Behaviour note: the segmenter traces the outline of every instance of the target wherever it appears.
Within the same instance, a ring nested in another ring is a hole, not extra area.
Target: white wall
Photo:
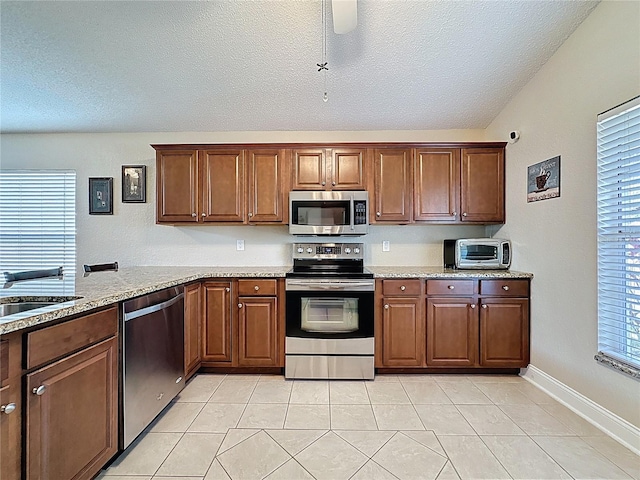
[[[118,261],[121,266],[140,265],[265,265],[288,265],[292,263],[290,243],[303,240],[320,241],[316,238],[300,239],[290,236],[286,226],[191,226],[183,227],[155,225],[155,152],[149,144],[164,143],[354,142],[484,141],[484,130],[456,131],[350,132],[253,132],[185,133],[87,134],[8,134],[0,137],[0,167],[4,169],[37,168],[61,168],[77,170],[77,264]],[[371,265],[442,265],[442,238],[484,235],[484,227],[407,226],[403,228],[372,226],[369,235],[352,240],[367,243],[366,264]],[[121,165],[147,164],[147,204],[121,203]],[[88,177],[114,177],[114,212],[113,216],[88,214]],[[236,252],[236,239],[245,239],[245,252]],[[391,252],[382,253],[381,240],[391,241]]]
[[[603,1],[529,83],[508,105],[487,129],[487,139],[501,139],[511,130],[521,130],[520,142],[507,147],[506,202],[508,214],[506,224],[497,234],[512,239],[515,251],[513,269],[533,272],[531,316],[532,320],[531,333],[532,364],[633,424],[640,427],[640,383],[595,362],[593,357],[597,350],[596,147],[596,115],[640,94],[640,2],[621,2]],[[561,197],[527,204],[526,200],[527,166],[561,155]]]

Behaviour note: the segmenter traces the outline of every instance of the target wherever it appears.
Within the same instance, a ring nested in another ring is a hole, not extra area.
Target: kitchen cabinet
[[[288,189],[285,185],[286,167],[286,150],[270,148],[245,149],[229,145],[211,148],[177,149],[173,146],[156,146],[157,223],[180,223],[269,224],[286,222],[286,193]]]
[[[27,358],[42,360],[45,364],[27,374],[25,383],[26,387],[26,455],[25,470],[27,479],[62,478],[92,479],[117,451],[118,399],[118,346],[117,335],[118,315],[116,307],[27,334]],[[108,337],[68,355],[68,343],[78,336],[97,340],[105,335],[105,324],[109,327]],[[45,352],[36,352],[40,345],[46,345]],[[94,334],[88,325],[95,325],[97,329]]]
[[[382,290],[381,307],[381,320],[376,338],[379,344],[378,350],[381,355],[376,366],[383,367],[418,367],[422,365],[424,354],[424,321],[422,307],[423,300],[422,281],[411,279],[385,280],[377,282],[378,288]]]
[[[434,223],[505,223],[504,201],[504,148],[436,148],[426,147],[416,149],[415,155],[414,204],[414,221]]]
[[[207,281],[202,284],[203,306],[203,343],[202,362],[203,366],[230,366],[232,359],[232,338],[231,291],[232,283],[228,281]]]
[[[200,282],[195,284],[187,285],[184,290],[184,304],[185,308],[184,329],[184,340],[185,338],[184,350],[185,358],[184,363],[185,381],[189,379],[199,369],[202,359],[202,330],[201,326],[202,314],[202,288]]]
[[[293,148],[291,156],[292,190],[366,190],[366,149],[345,147],[327,148]]]
[[[529,282],[525,280],[480,280],[480,365],[485,366],[508,367],[526,367],[529,362]]]
[[[403,148],[390,148],[388,149],[374,149],[374,156],[373,197],[371,201],[371,223],[412,223],[412,150]]]
[[[1,337],[0,343],[0,479],[19,479],[21,475],[21,442],[22,436],[21,429],[22,405],[21,384],[22,336],[18,332]]]

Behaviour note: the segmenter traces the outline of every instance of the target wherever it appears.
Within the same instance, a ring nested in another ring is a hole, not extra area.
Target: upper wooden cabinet
[[[192,150],[169,148],[163,149],[158,145],[156,156],[157,178],[157,223],[233,223],[237,224],[280,223],[286,218],[285,211],[286,185],[285,180],[285,150],[269,148],[252,149],[234,148],[196,148]]]
[[[418,148],[415,153],[414,184],[414,220],[435,223],[503,223],[505,218],[504,207],[504,150],[500,148]]]
[[[412,221],[412,214],[411,210],[412,200],[411,196],[412,188],[412,149],[393,149],[374,149],[374,176],[373,195],[370,200],[371,222],[408,223]]]
[[[366,149],[356,148],[297,148],[292,150],[292,164],[291,168],[292,176],[292,190],[362,190],[366,188],[365,174],[366,168]]]

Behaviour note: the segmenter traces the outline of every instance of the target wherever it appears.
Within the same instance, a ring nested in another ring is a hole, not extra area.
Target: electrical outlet
[[[389,252],[390,250],[390,242],[388,241],[383,241],[382,244],[382,251],[385,252]]]
[[[245,244],[244,240],[237,240],[236,249],[238,251],[244,251],[245,249]]]

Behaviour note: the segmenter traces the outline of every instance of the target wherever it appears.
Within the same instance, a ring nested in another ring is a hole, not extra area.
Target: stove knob
[[[351,252],[351,248],[347,247],[344,250],[344,251],[346,254],[350,254]]]
[[[297,253],[303,253],[304,251],[305,250],[301,247],[298,247],[297,249]]]
[[[313,249],[309,247],[310,248],[306,248],[308,249],[306,250],[308,254],[311,254],[313,251]]]
[[[360,249],[357,247],[355,248],[353,249],[355,250],[353,250],[355,254],[359,254],[360,253]]]

